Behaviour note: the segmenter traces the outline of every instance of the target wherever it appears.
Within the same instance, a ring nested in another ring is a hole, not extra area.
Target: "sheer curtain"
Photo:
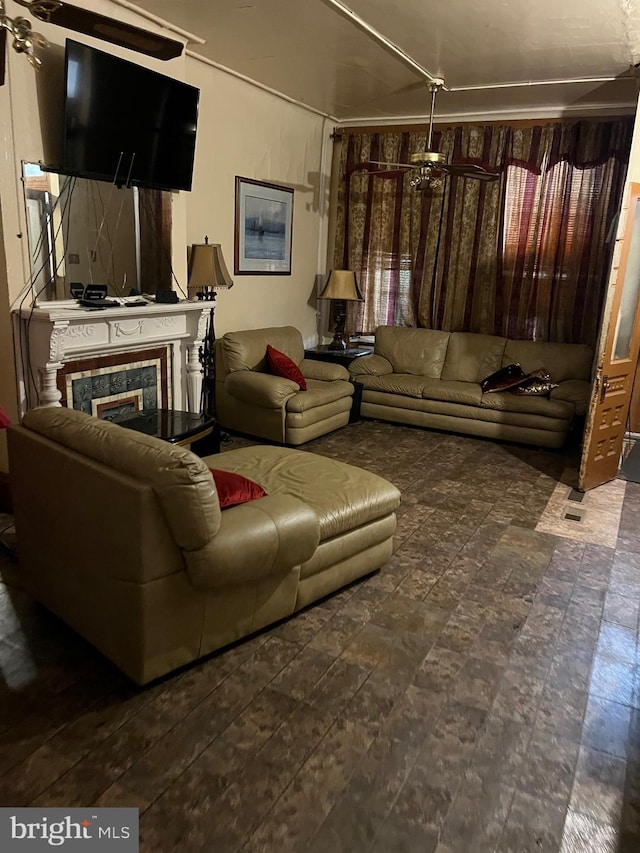
[[[496,328],[508,337],[573,342],[594,343],[598,333],[602,300],[606,286],[613,244],[615,218],[619,207],[630,143],[627,122],[580,123],[573,125],[551,125],[541,135],[536,157],[526,162],[515,160],[507,166],[506,190],[501,258],[501,299],[496,307]]]
[[[335,265],[355,269],[365,300],[351,319],[351,327],[371,334],[379,324],[409,325],[565,341],[594,342],[612,246],[605,240],[619,205],[632,133],[632,119],[597,122],[559,123],[527,127],[465,125],[436,132],[433,145],[452,162],[476,162],[499,171],[501,179],[491,183],[448,177],[440,189],[417,191],[409,185],[411,174],[392,168],[376,173],[372,160],[388,163],[407,162],[408,155],[425,149],[425,132],[347,133],[342,147],[341,180],[338,197]]]

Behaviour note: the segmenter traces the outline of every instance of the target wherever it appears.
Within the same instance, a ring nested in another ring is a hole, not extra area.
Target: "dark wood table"
[[[345,349],[330,349],[330,345],[319,345],[311,348],[305,349],[305,358],[329,362],[339,364],[343,366],[348,367],[351,362],[362,356],[373,353],[373,348],[365,347],[353,347]]]
[[[113,417],[113,422],[125,428],[141,432],[181,446],[191,445],[191,450],[201,457],[220,452],[220,431],[215,418],[201,414],[172,409],[148,409]]]

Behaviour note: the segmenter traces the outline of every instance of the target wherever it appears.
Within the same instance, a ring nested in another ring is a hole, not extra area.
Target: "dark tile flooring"
[[[6,556],[1,561],[0,805],[136,805],[140,807],[141,851],[371,853],[541,853],[640,851],[640,485],[628,483],[616,549],[587,544],[535,531],[536,522],[573,456],[364,421],[309,444],[306,448],[376,470],[403,490],[395,555],[383,570],[265,632],[142,690],[131,685],[107,661],[20,591],[19,566]]]

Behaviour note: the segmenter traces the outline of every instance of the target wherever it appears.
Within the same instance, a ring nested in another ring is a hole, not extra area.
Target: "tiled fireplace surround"
[[[16,357],[23,411],[38,405],[54,406],[67,405],[101,417],[130,409],[162,407],[199,411],[202,376],[199,353],[207,327],[210,305],[186,301],[175,304],[149,304],[142,307],[121,307],[98,310],[81,308],[72,300],[47,303],[15,314]]]

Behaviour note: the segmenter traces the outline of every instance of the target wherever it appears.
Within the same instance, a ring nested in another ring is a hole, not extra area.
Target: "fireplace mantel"
[[[74,299],[43,303],[14,312],[16,365],[22,387],[21,394],[23,411],[34,406],[61,406],[61,395],[57,385],[57,373],[71,360],[129,352],[133,354],[152,345],[168,345],[172,351],[172,396],[174,408],[197,412],[200,408],[202,377],[199,350],[206,333],[211,303],[186,301],[170,304],[149,303],[143,306],[129,307],[125,305],[100,309],[82,308]]]

